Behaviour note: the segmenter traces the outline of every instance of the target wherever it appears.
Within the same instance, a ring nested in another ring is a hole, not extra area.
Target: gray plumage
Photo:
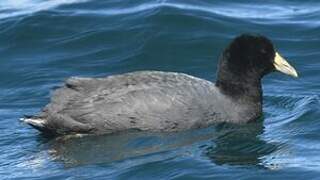
[[[225,97],[211,82],[180,73],[149,71],[136,72],[102,78],[71,78],[66,81],[65,86],[55,91],[51,99],[51,103],[46,106],[43,111],[37,118],[45,121],[45,125],[46,130],[53,131],[57,130],[59,134],[70,133],[94,133],[98,134],[111,133],[132,129],[137,130],[168,131],[177,131],[190,128],[203,127],[218,121],[246,121],[248,114],[238,108],[243,107]],[[233,111],[228,110],[233,106]]]

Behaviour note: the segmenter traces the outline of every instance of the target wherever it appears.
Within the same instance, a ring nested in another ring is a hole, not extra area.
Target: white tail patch
[[[43,119],[37,118],[20,118],[20,120],[26,123],[37,127],[44,128],[46,123],[47,122]]]

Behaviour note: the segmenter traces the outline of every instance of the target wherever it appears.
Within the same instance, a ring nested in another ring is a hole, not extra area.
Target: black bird
[[[246,123],[257,119],[262,113],[262,95],[261,80],[264,75],[276,70],[294,77],[298,76],[296,70],[283,58],[276,52],[270,40],[265,37],[257,35],[244,34],[235,38],[224,51],[219,61],[216,84],[183,73],[152,71],[140,71],[110,76],[103,78],[86,78],[72,77],[68,79],[63,87],[55,91],[50,103],[36,116],[22,118],[22,120],[39,130],[46,133],[63,134],[106,134],[129,130],[166,131],[176,131],[194,128],[205,127],[215,123],[223,122],[232,123]]]

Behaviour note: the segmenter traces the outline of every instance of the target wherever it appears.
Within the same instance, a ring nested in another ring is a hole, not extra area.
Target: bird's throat
[[[231,98],[238,101],[254,103],[262,104],[262,90],[261,83],[260,81],[254,82],[241,82],[227,81],[217,80],[216,85],[222,93]]]

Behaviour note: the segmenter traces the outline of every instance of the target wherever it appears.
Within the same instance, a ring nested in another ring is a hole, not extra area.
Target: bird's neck
[[[246,81],[243,79],[239,80],[235,79],[229,80],[222,80],[218,79],[216,83],[216,85],[222,93],[231,98],[235,100],[244,101],[246,101],[252,103],[262,104],[262,91],[261,82],[260,80],[254,81]]]
[[[232,102],[236,105],[233,114],[236,114],[236,117],[232,117],[234,118],[240,122],[247,122],[255,120],[262,115],[262,90],[260,82],[258,83],[247,84],[242,82],[241,83],[229,81],[223,81],[219,80],[215,83],[221,93],[230,98]]]
[[[235,100],[237,100],[254,103],[262,104],[262,94],[261,79],[263,75],[258,69],[247,67],[241,64],[235,64],[230,62],[230,55],[229,51],[225,51],[223,56],[221,57],[217,74],[217,78],[216,85],[221,92]]]
[[[258,103],[262,104],[262,91],[261,82],[262,74],[257,71],[252,70],[248,70],[244,68],[240,68],[233,66],[228,65],[227,60],[221,60],[219,65],[220,67],[217,74],[217,78],[216,85],[220,90],[224,94],[230,97],[235,100],[248,101],[246,102]]]

